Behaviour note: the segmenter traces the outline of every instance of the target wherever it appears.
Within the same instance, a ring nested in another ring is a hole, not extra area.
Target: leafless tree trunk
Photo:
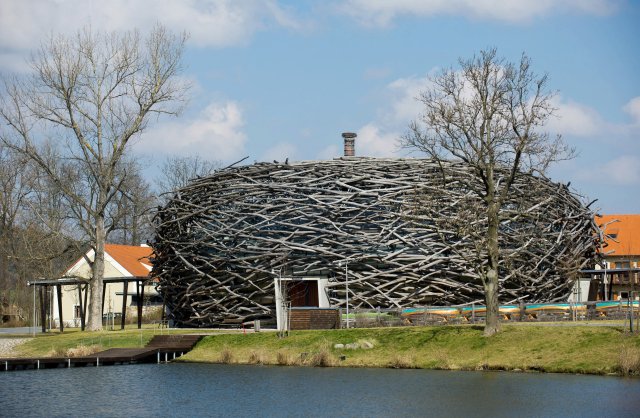
[[[108,235],[114,226],[108,223],[107,208],[126,178],[120,169],[120,162],[126,154],[131,139],[139,135],[147,126],[152,115],[176,115],[188,87],[175,77],[181,72],[181,61],[186,35],[175,37],[159,25],[143,40],[137,32],[97,34],[86,28],[73,37],[60,36],[49,39],[31,59],[32,73],[27,76],[5,79],[5,88],[0,104],[0,138],[5,145],[27,157],[46,173],[68,201],[75,219],[95,251],[95,260],[92,265],[92,276],[88,330],[101,330],[101,305],[104,268],[104,245]],[[54,165],[47,152],[47,140],[61,151],[59,162]],[[69,172],[77,177],[77,182],[69,182]]]
[[[567,148],[560,137],[552,138],[541,129],[554,111],[551,102],[554,93],[547,91],[548,76],[536,76],[530,68],[530,59],[524,54],[516,65],[498,57],[495,49],[488,49],[473,58],[459,61],[460,69],[446,69],[430,80],[431,84],[419,97],[425,109],[419,120],[411,124],[409,133],[400,140],[404,147],[420,151],[439,161],[447,160],[460,161],[470,166],[478,179],[477,186],[471,190],[482,204],[478,209],[478,222],[461,224],[451,221],[462,232],[476,241],[475,247],[486,261],[477,267],[484,286],[487,309],[485,335],[491,336],[500,330],[498,314],[500,279],[500,226],[506,219],[504,206],[518,172],[543,173],[551,162],[573,157],[573,150]],[[447,185],[446,172],[442,170],[443,186]]]
[[[32,189],[29,180],[28,162],[25,158],[5,147],[0,142],[0,291],[11,287],[13,280],[13,275],[10,271],[10,259],[15,252],[15,234],[18,224],[21,210]]]
[[[39,277],[50,277],[55,272],[59,272],[69,260],[68,250],[74,246],[73,233],[65,230],[65,208],[57,190],[31,161],[22,154],[9,149],[0,142],[0,295],[24,308],[31,305],[30,293],[26,288],[26,281]]]

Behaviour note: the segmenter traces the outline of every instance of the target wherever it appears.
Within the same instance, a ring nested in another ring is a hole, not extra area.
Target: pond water
[[[311,368],[192,364],[156,364],[25,371],[0,373],[0,416],[69,417],[208,417],[273,416],[310,417],[319,416],[342,417],[460,417],[464,416],[483,417],[591,417],[640,416],[640,379],[575,375],[373,369]]]

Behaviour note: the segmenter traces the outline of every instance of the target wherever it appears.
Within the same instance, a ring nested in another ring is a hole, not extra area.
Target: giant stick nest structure
[[[301,278],[306,277],[329,278],[327,295],[333,307],[345,306],[345,261],[348,265],[350,307],[385,308],[476,303],[484,301],[481,274],[486,258],[483,239],[486,224],[482,202],[473,190],[477,180],[465,165],[418,159],[385,159],[346,157],[331,160],[293,163],[261,163],[224,169],[179,189],[155,217],[157,230],[153,274],[160,279],[160,290],[175,320],[185,325],[200,326],[275,316],[275,277]],[[500,228],[500,303],[565,301],[580,269],[594,262],[600,237],[593,215],[565,185],[554,183],[543,177],[521,174],[517,178],[502,212]]]

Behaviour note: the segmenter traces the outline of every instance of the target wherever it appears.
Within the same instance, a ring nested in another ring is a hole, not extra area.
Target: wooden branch
[[[328,277],[328,297],[333,306],[345,306],[344,267],[338,267],[338,261],[348,261],[350,305],[354,307],[385,308],[478,303],[484,299],[480,272],[487,258],[482,239],[486,222],[480,197],[473,193],[477,179],[469,166],[433,160],[405,159],[342,158],[289,164],[261,163],[239,167],[228,167],[176,191],[172,199],[154,216],[157,234],[152,246],[155,253],[153,275],[160,279],[159,288],[175,320],[185,325],[206,326],[231,321],[275,318],[274,279],[281,273],[283,278]],[[518,173],[501,210],[500,237],[501,303],[561,301],[567,299],[580,268],[595,263],[600,237],[592,212],[566,187],[534,175]],[[511,173],[503,169],[498,175],[505,181]]]

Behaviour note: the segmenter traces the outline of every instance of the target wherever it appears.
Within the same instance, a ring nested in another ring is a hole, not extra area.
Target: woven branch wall
[[[262,163],[222,170],[209,177],[198,179],[176,192],[172,200],[156,214],[157,235],[153,246],[155,253],[153,273],[160,279],[160,289],[175,320],[185,325],[200,326],[275,316],[274,278],[329,277],[328,294],[332,306],[345,306],[345,272],[337,263],[348,261],[350,307],[385,308],[446,304],[483,303],[481,274],[486,258],[483,242],[485,220],[481,201],[473,191],[477,180],[466,166],[446,163],[444,173],[434,161],[415,159],[344,158],[288,164]],[[600,237],[591,212],[566,187],[541,177],[519,174],[501,218],[501,303],[557,301],[566,299],[580,268],[593,264]]]

